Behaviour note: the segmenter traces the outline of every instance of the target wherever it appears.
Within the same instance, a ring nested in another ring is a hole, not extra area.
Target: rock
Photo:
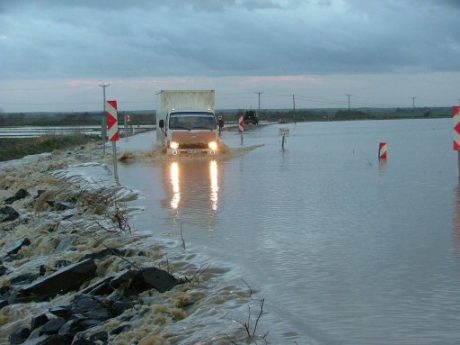
[[[95,297],[87,295],[79,295],[74,298],[72,305],[72,310],[73,314],[78,314],[90,319],[101,320],[106,320],[112,317],[111,312],[106,308],[102,302]]]
[[[137,271],[133,270],[126,270],[119,273],[112,278],[110,283],[115,289],[119,287],[123,284],[127,282],[133,278],[137,273]]]
[[[23,345],[70,345],[72,340],[64,336],[61,336],[56,334],[49,336],[45,335],[39,336],[41,337],[31,339],[22,344]]]
[[[10,286],[9,285],[5,285],[5,286],[0,287],[0,293],[2,296],[9,293],[10,289]]]
[[[116,328],[111,331],[111,334],[117,335],[121,333],[125,332],[131,329],[131,325],[129,324],[122,324],[122,325]]]
[[[19,213],[16,210],[9,206],[5,206],[1,208],[0,209],[0,222],[3,222],[12,221],[18,218],[19,217]]]
[[[9,303],[7,299],[0,299],[0,309],[1,309],[6,306],[10,304]]]
[[[94,295],[101,295],[108,294],[112,292],[119,287],[121,284],[126,283],[133,277],[134,277],[137,271],[130,270],[126,270],[117,274],[117,275],[105,278],[93,284],[82,291],[84,293]]]
[[[1,265],[0,266],[0,277],[4,275],[7,271],[7,268],[5,266]]]
[[[70,318],[72,314],[72,311],[71,306],[58,306],[49,309],[49,312],[59,317],[66,319]]]
[[[41,197],[39,196],[47,191],[45,190],[37,190],[37,194],[34,198],[35,201],[38,197]]]
[[[39,275],[38,274],[30,273],[27,273],[11,278],[10,281],[12,285],[20,285],[29,284],[39,277]]]
[[[24,189],[19,189],[14,196],[11,197],[6,199],[5,202],[5,204],[11,204],[16,201],[24,198],[30,194]]]
[[[32,318],[31,323],[31,330],[33,330],[43,325],[49,321],[49,319],[46,314],[42,314],[38,316]]]
[[[95,345],[94,343],[86,339],[77,339],[72,341],[71,345]]]
[[[76,205],[72,202],[66,201],[60,201],[54,204],[54,208],[59,211],[61,211],[74,208],[75,206]]]
[[[167,272],[158,268],[154,267],[148,267],[140,270],[133,279],[130,285],[130,289],[135,291],[137,293],[153,288],[162,293],[168,291],[180,283],[179,280]]]
[[[89,286],[83,290],[81,292],[85,294],[96,295],[104,295],[108,294],[112,292],[114,288],[110,285],[110,280],[111,282],[112,277],[108,277],[101,280]]]
[[[57,252],[61,252],[67,250],[72,244],[76,237],[74,236],[67,236],[63,238],[57,246],[55,250]],[[82,261],[81,259],[80,261]]]
[[[37,301],[51,298],[61,293],[66,293],[78,289],[81,284],[95,277],[96,273],[96,265],[93,260],[90,259],[65,267],[24,288],[19,291],[18,298],[19,301],[29,298],[31,298]]]
[[[45,275],[47,270],[45,265],[40,265],[39,268],[39,274],[40,276],[44,276]]]
[[[68,260],[57,260],[54,265],[55,268],[58,269],[68,266],[72,264],[72,262]]]
[[[80,327],[85,330],[91,328],[92,328],[100,324],[100,320],[90,319],[82,319],[80,320],[79,321]]]
[[[121,301],[115,301],[111,307],[111,311],[112,313],[115,317],[121,315],[125,310],[130,309],[134,307],[134,303],[127,301],[123,301],[119,300]]]
[[[73,338],[76,334],[94,327],[100,324],[101,320],[92,319],[86,318],[84,316],[75,314],[73,318],[66,323],[59,331],[59,334],[71,336]]]
[[[44,343],[48,338],[48,336],[44,335],[43,336],[37,337],[35,337],[21,344],[24,345],[43,345]]]
[[[66,322],[65,318],[59,317],[50,320],[46,322],[40,330],[39,334],[42,335],[46,335],[57,334],[59,330]]]
[[[89,331],[84,331],[79,333],[75,335],[72,345],[90,345],[103,344],[107,344],[108,338],[108,334],[106,331],[96,330],[87,330]]]
[[[16,241],[11,244],[7,250],[7,255],[17,254],[22,247],[24,246],[28,246],[32,243],[31,242],[28,238],[24,238]]]
[[[9,338],[10,342],[10,344],[21,344],[29,337],[30,333],[30,329],[26,327],[23,326],[18,328],[10,334]]]
[[[99,342],[101,342],[106,343],[108,339],[108,335],[107,331],[99,331],[90,335],[89,340],[96,343]]]
[[[83,256],[80,260],[80,261],[88,259],[99,259],[99,260],[111,255],[122,256],[125,254],[125,251],[120,250],[116,248],[107,248],[97,252],[88,254]]]
[[[79,323],[77,319],[71,319],[73,320],[69,320],[59,329],[58,334],[62,336],[74,337],[74,335],[80,331],[82,331],[79,326]]]

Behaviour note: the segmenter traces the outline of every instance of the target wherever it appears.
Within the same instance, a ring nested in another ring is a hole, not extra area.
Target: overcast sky
[[[107,98],[117,98],[120,109],[154,109],[156,105],[155,93],[162,89],[216,89],[216,108],[257,108],[257,92],[261,92],[261,108],[290,108],[295,94],[297,108],[345,107],[350,93],[352,106],[412,106],[414,96],[416,106],[449,106],[457,104],[460,98],[460,0],[137,0],[36,0],[0,0],[0,109],[4,111],[74,111],[99,110],[102,106],[102,90],[98,85],[107,82]]]

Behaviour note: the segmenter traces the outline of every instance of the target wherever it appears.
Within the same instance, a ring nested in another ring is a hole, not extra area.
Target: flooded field
[[[0,138],[28,138],[37,137],[45,135],[65,135],[74,134],[97,135],[101,135],[101,126],[0,126]],[[120,135],[122,136],[135,134],[149,130],[151,130],[155,126],[147,125],[131,126],[127,127],[120,125]]]
[[[118,166],[121,184],[142,191],[144,198],[135,203],[145,209],[132,219],[136,230],[168,243],[171,253],[185,251],[196,265],[209,265],[222,268],[226,286],[234,284],[251,291],[253,300],[265,298],[264,314],[257,332],[269,332],[267,339],[274,344],[457,344],[460,338],[460,193],[458,184],[456,155],[451,148],[451,119],[429,120],[367,121],[310,123],[267,126],[245,133],[243,145],[237,132],[224,132],[223,141],[241,153],[213,159],[176,158],[172,159],[156,159],[139,153],[153,149],[154,133],[146,133],[120,141],[120,151],[135,152],[139,158]],[[234,313],[226,311],[223,302],[213,301],[216,314],[198,317],[199,322],[209,324],[208,332],[223,330],[212,326],[219,318],[246,320],[247,305],[233,305]],[[389,159],[379,164],[377,154],[380,140],[388,143]],[[279,127],[290,128],[285,151],[281,149]]]

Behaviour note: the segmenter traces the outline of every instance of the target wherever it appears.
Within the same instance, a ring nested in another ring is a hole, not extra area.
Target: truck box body
[[[159,104],[157,108],[156,131],[157,141],[166,146],[169,152],[175,154],[185,151],[198,150],[215,152],[214,146],[213,142],[217,143],[217,129],[214,110],[215,104],[215,94],[214,90],[162,90],[159,94]]]

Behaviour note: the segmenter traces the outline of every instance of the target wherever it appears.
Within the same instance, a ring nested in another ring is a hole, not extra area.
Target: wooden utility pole
[[[295,124],[296,122],[296,109],[295,98],[295,94],[292,95],[293,107],[293,118]]]
[[[258,113],[257,115],[260,119],[260,97],[262,93],[263,95],[263,92],[262,92],[258,91],[260,92],[256,92],[254,93],[258,94]]]
[[[103,154],[105,157],[105,145],[107,133],[106,114],[106,91],[105,89],[111,85],[108,84],[101,84],[100,87],[102,87],[103,91],[103,111],[101,125],[101,134],[103,146]]]

